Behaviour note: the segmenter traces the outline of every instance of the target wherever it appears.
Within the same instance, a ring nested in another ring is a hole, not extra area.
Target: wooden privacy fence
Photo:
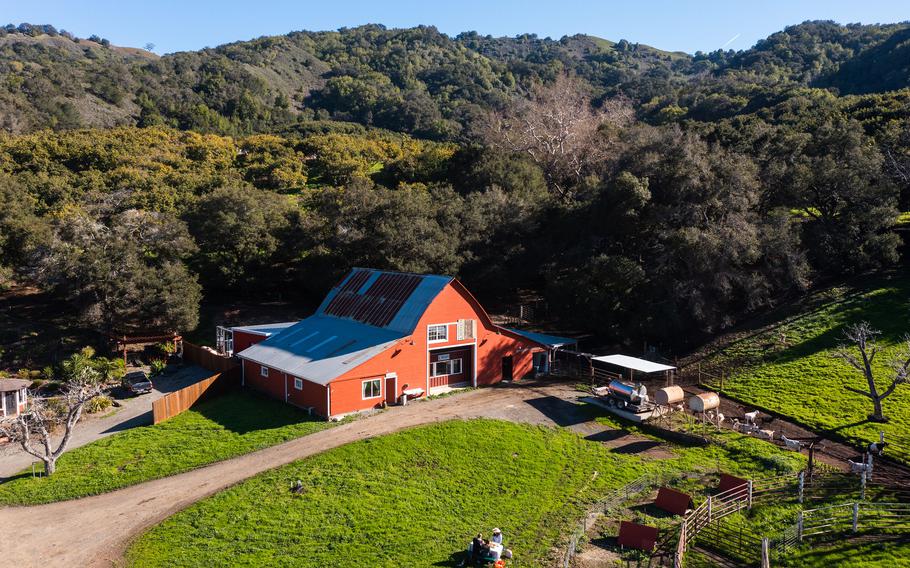
[[[153,412],[153,424],[157,424],[175,416],[187,410],[200,401],[216,396],[239,386],[240,371],[238,366],[214,375],[179,390],[173,392],[153,402],[152,408]]]
[[[238,361],[230,357],[224,356],[194,344],[184,341],[183,344],[183,359],[185,363],[194,364],[214,372],[221,373],[239,367]]]

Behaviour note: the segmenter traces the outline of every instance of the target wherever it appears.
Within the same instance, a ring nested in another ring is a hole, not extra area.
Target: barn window
[[[262,377],[268,377],[269,375],[269,371],[268,367],[264,366],[261,366],[260,373]]]
[[[432,362],[430,368],[431,377],[436,377],[461,374],[462,370],[462,359],[453,359],[449,360]]]
[[[294,385],[295,389],[300,390],[302,390],[303,386],[303,380],[299,378],[295,378],[294,381]]]
[[[432,325],[428,326],[428,342],[442,342],[447,341],[447,336],[448,326],[444,324],[438,325]]]
[[[381,396],[381,379],[372,379],[363,381],[362,386],[362,398],[364,399],[377,398]]]

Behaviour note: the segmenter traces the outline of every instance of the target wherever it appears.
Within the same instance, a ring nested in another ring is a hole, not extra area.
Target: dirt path
[[[818,461],[845,471],[849,469],[847,460],[861,461],[862,448],[826,438],[822,435],[822,440],[816,447],[815,457]],[[762,412],[758,418],[762,428],[774,430],[777,438],[782,434],[792,439],[809,439],[819,437],[819,435],[805,427],[773,414]],[[910,467],[885,459],[877,459],[875,463],[875,472],[872,478],[897,479],[905,483],[910,481]],[[737,418],[742,422],[744,412],[751,412],[755,408],[721,396],[721,412],[730,420],[724,425],[730,427],[732,419]],[[684,387],[687,395],[706,392],[706,390],[696,385],[688,385]]]
[[[212,372],[196,366],[187,366],[174,373],[153,379],[155,388],[152,392],[143,395],[117,399],[121,406],[100,416],[84,415],[74,430],[68,449],[70,450],[132,427],[151,424],[152,420],[152,403],[166,394],[210,376]],[[25,452],[16,444],[0,444],[0,481],[17,474],[37,462],[41,469],[40,461]],[[61,436],[55,436],[55,445]]]
[[[397,408],[250,454],[170,477],[141,484],[110,493],[78,500],[31,507],[0,509],[0,527],[11,528],[15,538],[0,538],[0,555],[4,565],[21,567],[32,566],[101,566],[122,565],[124,552],[130,540],[143,531],[193,503],[263,471],[355,441],[429,423],[452,419],[487,417],[523,422],[565,426],[606,444],[618,452],[635,453],[657,458],[669,455],[667,450],[645,438],[619,431],[604,435],[607,429],[589,421],[589,417],[574,401],[578,394],[569,384],[539,384],[535,386],[483,389]]]

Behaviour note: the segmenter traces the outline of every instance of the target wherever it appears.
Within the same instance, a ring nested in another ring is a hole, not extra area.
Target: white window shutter
[[[465,324],[466,320],[459,319],[456,323],[456,340],[465,340]]]
[[[472,319],[466,321],[467,326],[466,337],[468,339],[476,339],[476,320]]]

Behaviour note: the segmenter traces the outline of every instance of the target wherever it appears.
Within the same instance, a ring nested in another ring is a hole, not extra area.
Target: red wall
[[[428,347],[435,348],[477,344],[477,385],[492,385],[501,380],[501,358],[508,355],[513,355],[513,378],[518,380],[533,373],[532,352],[541,350],[532,342],[501,331],[492,324],[480,306],[459,283],[454,282],[445,287],[431,304],[418,323],[413,335],[359,366],[349,371],[331,383],[331,415],[337,415],[376,407],[383,399],[362,400],[361,381],[371,377],[383,377],[388,373],[396,373],[398,377],[398,388],[394,398],[398,399],[405,388],[418,388],[428,390],[429,360]],[[457,341],[455,322],[459,319],[473,319],[477,320],[476,339]],[[450,324],[448,334],[449,341],[427,344],[427,327],[432,324]],[[470,361],[465,367],[469,371],[473,369],[474,362]],[[467,381],[472,382],[470,374]]]
[[[261,377],[261,368],[259,364],[244,360],[244,385],[263,392],[279,400],[285,400],[285,392],[287,392],[287,402],[302,408],[313,408],[315,413],[321,416],[327,416],[326,402],[326,387],[306,380],[303,381],[303,389],[297,390],[294,386],[294,377],[276,369],[270,368],[268,377]]]
[[[267,337],[264,335],[235,330],[233,333],[233,352],[238,353],[253,345],[265,340]]]

